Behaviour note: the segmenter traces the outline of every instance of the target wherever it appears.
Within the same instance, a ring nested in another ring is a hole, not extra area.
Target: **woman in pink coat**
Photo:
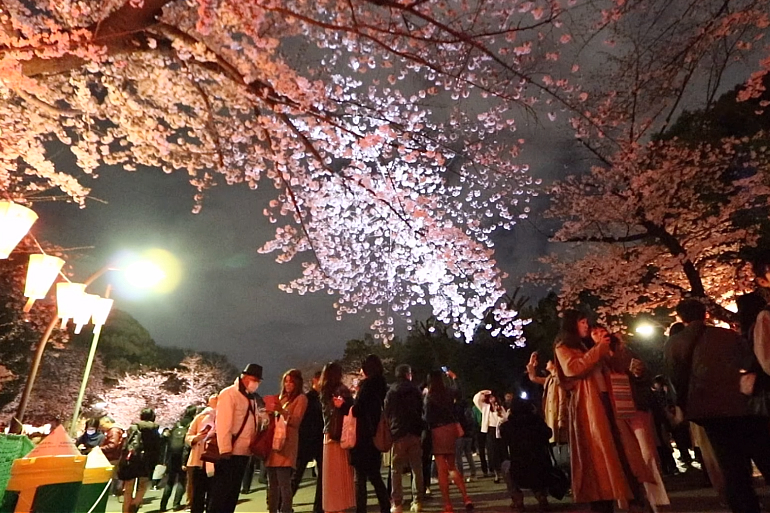
[[[570,399],[570,432],[572,487],[575,503],[590,503],[593,511],[608,513],[613,511],[615,501],[625,510],[630,500],[643,500],[642,483],[655,481],[644,461],[638,443],[626,424],[616,420],[610,396],[610,384],[605,360],[610,356],[610,345],[604,339],[590,349],[585,346],[582,339],[589,336],[589,326],[586,316],[574,310],[567,310],[562,318],[562,329],[555,343],[555,353],[561,385],[572,391]]]

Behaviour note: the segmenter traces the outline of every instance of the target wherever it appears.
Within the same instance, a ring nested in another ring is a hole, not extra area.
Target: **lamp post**
[[[42,336],[36,349],[15,416],[12,420],[12,424],[10,428],[10,433],[23,433],[23,422],[29,400],[39,369],[47,343],[59,318],[62,319],[62,329],[66,326],[69,319],[79,313],[79,308],[86,286],[112,268],[110,266],[106,266],[95,273],[83,283],[72,283],[66,282],[58,283],[56,288],[57,304],[57,314],[53,316]]]
[[[77,334],[83,325],[88,323],[89,319],[93,319],[94,333],[87,363],[77,402],[71,431],[75,428],[85,392],[101,330],[112,307],[113,300],[85,293],[88,286],[108,271],[121,270],[113,266],[109,265],[100,269],[89,277],[84,283],[58,283],[56,288],[57,302],[57,314],[51,320],[38,344],[19,404],[11,428],[11,433],[22,433],[23,422],[30,395],[42,360],[46,344],[59,318],[63,319],[60,327],[65,328],[69,319],[75,319]],[[124,269],[135,275],[134,285],[150,287],[167,279],[165,273],[157,266],[146,262],[141,265],[133,264]],[[109,295],[110,287],[106,293]]]
[[[97,347],[102,327],[105,323],[113,305],[113,300],[108,298],[112,288],[108,285],[104,298],[98,297],[89,305],[94,326],[93,331],[92,341],[83,377],[76,402],[69,433],[74,438],[77,433],[77,426],[81,408]]]

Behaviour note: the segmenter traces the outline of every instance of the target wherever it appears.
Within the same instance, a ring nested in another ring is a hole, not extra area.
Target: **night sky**
[[[99,178],[82,180],[92,191],[85,210],[68,203],[37,203],[35,209],[41,216],[33,232],[42,239],[69,249],[93,245],[93,249],[73,251],[67,261],[74,267],[74,281],[82,281],[125,250],[136,251],[156,247],[171,251],[182,263],[182,280],[175,291],[164,295],[145,294],[140,297],[125,288],[111,272],[90,286],[88,292],[103,294],[108,283],[114,283],[115,307],[129,312],[147,329],[158,344],[200,350],[212,350],[225,354],[237,368],[254,361],[265,366],[265,391],[275,391],[282,372],[294,366],[303,367],[341,357],[347,340],[364,336],[375,316],[347,316],[337,322],[332,297],[323,292],[302,296],[281,292],[277,285],[297,276],[300,263],[276,264],[272,256],[256,253],[274,229],[261,212],[275,192],[267,181],[260,185],[266,188],[254,191],[243,185],[219,185],[207,193],[201,214],[192,214],[194,189],[188,184],[184,172],[167,175],[158,170],[145,168],[133,173],[113,168],[101,170]],[[531,269],[531,262],[546,249],[542,219],[521,222],[514,231],[498,235],[496,248],[501,267],[512,276],[508,284],[512,291],[520,275]],[[533,140],[522,158],[533,163],[533,173],[540,176],[564,174],[566,149],[552,143],[539,145]],[[425,310],[413,313],[418,320],[430,315]],[[407,333],[402,323],[398,335]]]

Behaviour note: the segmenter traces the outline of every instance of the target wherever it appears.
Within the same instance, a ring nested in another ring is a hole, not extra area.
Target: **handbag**
[[[356,436],[357,420],[353,413],[353,409],[351,408],[348,414],[344,416],[342,426],[342,432],[340,440],[340,446],[344,449],[352,449],[356,444]]]
[[[770,377],[761,368],[754,373],[755,377],[752,384],[751,393],[748,398],[748,404],[749,414],[753,416],[766,417],[770,417]]]
[[[274,424],[275,426],[272,442],[272,451],[281,451],[285,444],[287,433],[287,423],[283,416],[280,415],[276,417]]]
[[[201,456],[201,460],[205,462],[214,463],[220,460],[221,455],[219,450],[216,432],[209,432],[209,434],[204,441],[203,450]],[[232,436],[232,444],[239,438],[243,431],[250,414],[253,414],[254,410],[251,400],[249,400],[249,406],[246,414],[244,417],[243,422],[236,435]]]
[[[374,438],[374,445],[382,453],[388,452],[391,450],[393,443],[389,424],[384,412],[384,410],[381,414]]]
[[[571,485],[571,481],[567,474],[558,466],[557,462],[552,450],[549,449],[549,453],[551,458],[551,466],[548,472],[548,492],[555,500],[562,500],[566,495],[570,489]]]
[[[275,418],[271,416],[267,425],[267,426],[257,432],[250,445],[250,450],[252,454],[264,461],[268,458],[273,448],[273,441],[276,425]]]
[[[156,480],[158,481],[162,479],[165,474],[167,469],[166,465],[161,464],[157,464],[154,469],[152,476],[152,480]]]

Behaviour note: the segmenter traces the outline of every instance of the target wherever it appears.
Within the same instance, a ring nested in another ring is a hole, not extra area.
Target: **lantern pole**
[[[52,318],[38,344],[25,384],[16,414],[12,420],[12,424],[9,430],[10,433],[21,434],[23,431],[23,424],[24,418],[31,394],[43,356],[47,343],[58,320],[58,316],[55,312]],[[94,281],[108,271],[117,269],[114,266],[107,265],[96,272],[85,281],[86,286]],[[90,364],[92,363],[93,357],[89,354],[89,365],[86,372],[90,373]],[[96,344],[92,343],[92,354],[95,350]],[[95,334],[96,342],[99,336]]]
[[[80,412],[95,355],[101,331],[101,325],[94,324],[92,341],[83,377],[81,384],[69,430],[70,436],[74,438],[77,434],[77,429]],[[108,300],[111,292],[111,285],[108,284],[104,298]]]

